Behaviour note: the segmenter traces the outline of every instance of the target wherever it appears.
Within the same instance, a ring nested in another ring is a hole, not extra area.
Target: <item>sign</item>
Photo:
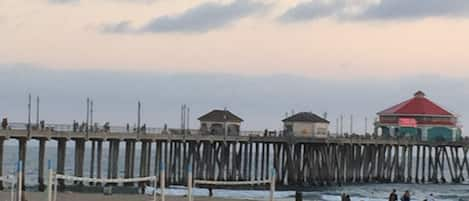
[[[413,118],[399,118],[399,126],[402,127],[413,127],[413,128],[417,127],[417,121]]]

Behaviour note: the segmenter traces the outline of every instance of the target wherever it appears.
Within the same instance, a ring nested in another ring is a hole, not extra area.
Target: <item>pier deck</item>
[[[111,132],[90,132],[54,131],[50,129],[37,130],[15,129],[0,130],[0,152],[3,153],[4,140],[13,139],[19,141],[18,152],[20,160],[25,161],[28,140],[39,140],[39,170],[38,181],[40,190],[44,189],[44,172],[45,146],[48,141],[57,141],[57,164],[56,171],[63,174],[65,169],[67,140],[75,142],[74,175],[78,176],[118,178],[122,176],[128,178],[140,176],[160,176],[160,163],[166,164],[167,185],[186,185],[188,165],[192,164],[193,179],[243,181],[268,179],[273,168],[277,173],[277,186],[281,189],[295,189],[323,185],[337,185],[372,182],[421,183],[462,182],[469,176],[469,162],[468,157],[469,143],[465,140],[450,142],[429,142],[420,140],[377,137],[336,137],[324,138],[261,136],[222,136],[191,134],[179,134],[168,132],[159,133]],[[103,143],[108,143],[107,174],[102,173]],[[90,173],[84,173],[85,157],[91,158]],[[119,146],[125,145],[125,158],[119,158]],[[91,146],[91,152],[85,152],[87,141]],[[125,160],[124,167],[119,166],[118,160]],[[60,189],[66,188],[64,181],[60,181]],[[3,157],[0,157],[0,167],[3,167]],[[140,157],[137,164],[136,156]],[[125,175],[118,175],[122,171]]]

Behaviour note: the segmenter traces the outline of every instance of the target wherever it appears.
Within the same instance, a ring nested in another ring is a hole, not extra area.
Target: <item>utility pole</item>
[[[181,118],[180,116],[181,123],[180,121],[181,125],[181,133],[184,134],[185,134],[185,106],[186,108],[185,104],[182,104],[181,107]]]
[[[138,101],[138,107],[137,116],[138,114],[137,119],[137,134],[141,133],[140,132],[141,126],[140,127],[141,121],[141,103],[142,102]]]
[[[336,118],[336,134],[339,135],[339,118]]]
[[[89,121],[89,115],[90,117],[89,111],[90,105],[90,101],[89,97],[87,97],[86,102],[87,106],[86,104],[86,122],[85,127],[86,125],[85,130],[85,131],[88,136]]]
[[[39,110],[40,104],[40,100],[39,96],[37,96],[36,101],[36,108],[37,106],[36,110],[37,108],[36,113],[36,125],[38,129],[40,127],[39,123],[40,125],[40,119],[39,114],[40,108]]]
[[[368,120],[366,116],[365,118],[365,134],[367,134],[368,130]]]
[[[96,128],[93,127],[93,104],[94,106],[93,101],[94,100],[91,100],[90,105],[90,122],[91,128],[93,128],[92,131],[96,129]]]
[[[343,131],[343,116],[341,113],[340,118],[340,134],[343,135],[344,134]]]
[[[29,94],[28,97],[28,127],[27,125],[28,131],[28,138],[30,137],[31,133],[31,94]]]
[[[353,115],[351,115],[350,118],[350,134],[353,134]]]
[[[187,122],[186,127],[188,132],[186,133],[189,133],[190,129],[190,120],[189,122],[190,118],[190,109],[191,108],[187,107],[186,118],[187,118]]]
[[[226,138],[228,134],[227,129],[227,117],[226,112],[227,114],[227,109],[225,106],[224,111],[223,117],[224,119],[224,134],[225,138]]]

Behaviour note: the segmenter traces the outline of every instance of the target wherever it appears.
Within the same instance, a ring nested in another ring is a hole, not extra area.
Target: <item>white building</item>
[[[308,137],[327,137],[329,132],[328,129],[329,121],[313,113],[309,112],[301,112],[293,115],[282,120],[284,124],[284,135],[290,135]]]
[[[221,135],[225,135],[225,131],[228,136],[235,136],[240,135],[240,127],[243,120],[239,117],[227,110],[212,110],[212,111],[198,118],[200,122],[200,130],[202,134]]]

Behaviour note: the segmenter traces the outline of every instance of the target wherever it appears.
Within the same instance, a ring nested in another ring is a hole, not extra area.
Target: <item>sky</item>
[[[327,112],[332,122],[341,114],[347,116],[354,115],[357,129],[363,129],[365,116],[373,120],[376,112],[410,97],[416,90],[424,90],[429,97],[460,115],[462,125],[469,125],[465,120],[469,113],[469,107],[463,103],[468,98],[469,52],[467,48],[469,41],[469,0],[315,0],[311,1],[295,0],[170,0],[0,0],[0,83],[8,88],[0,95],[0,112],[18,121],[24,120],[26,93],[43,98],[44,116],[47,120],[68,122],[83,117],[84,100],[88,96],[93,97],[97,105],[97,118],[101,121],[109,120],[118,123],[132,121],[137,100],[144,102],[146,120],[151,125],[162,126],[162,122],[177,126],[179,105],[185,103],[191,106],[193,125],[197,117],[210,109],[227,107],[232,108],[246,120],[244,126],[248,129],[279,128],[281,119],[287,111],[313,111],[319,114]]]

